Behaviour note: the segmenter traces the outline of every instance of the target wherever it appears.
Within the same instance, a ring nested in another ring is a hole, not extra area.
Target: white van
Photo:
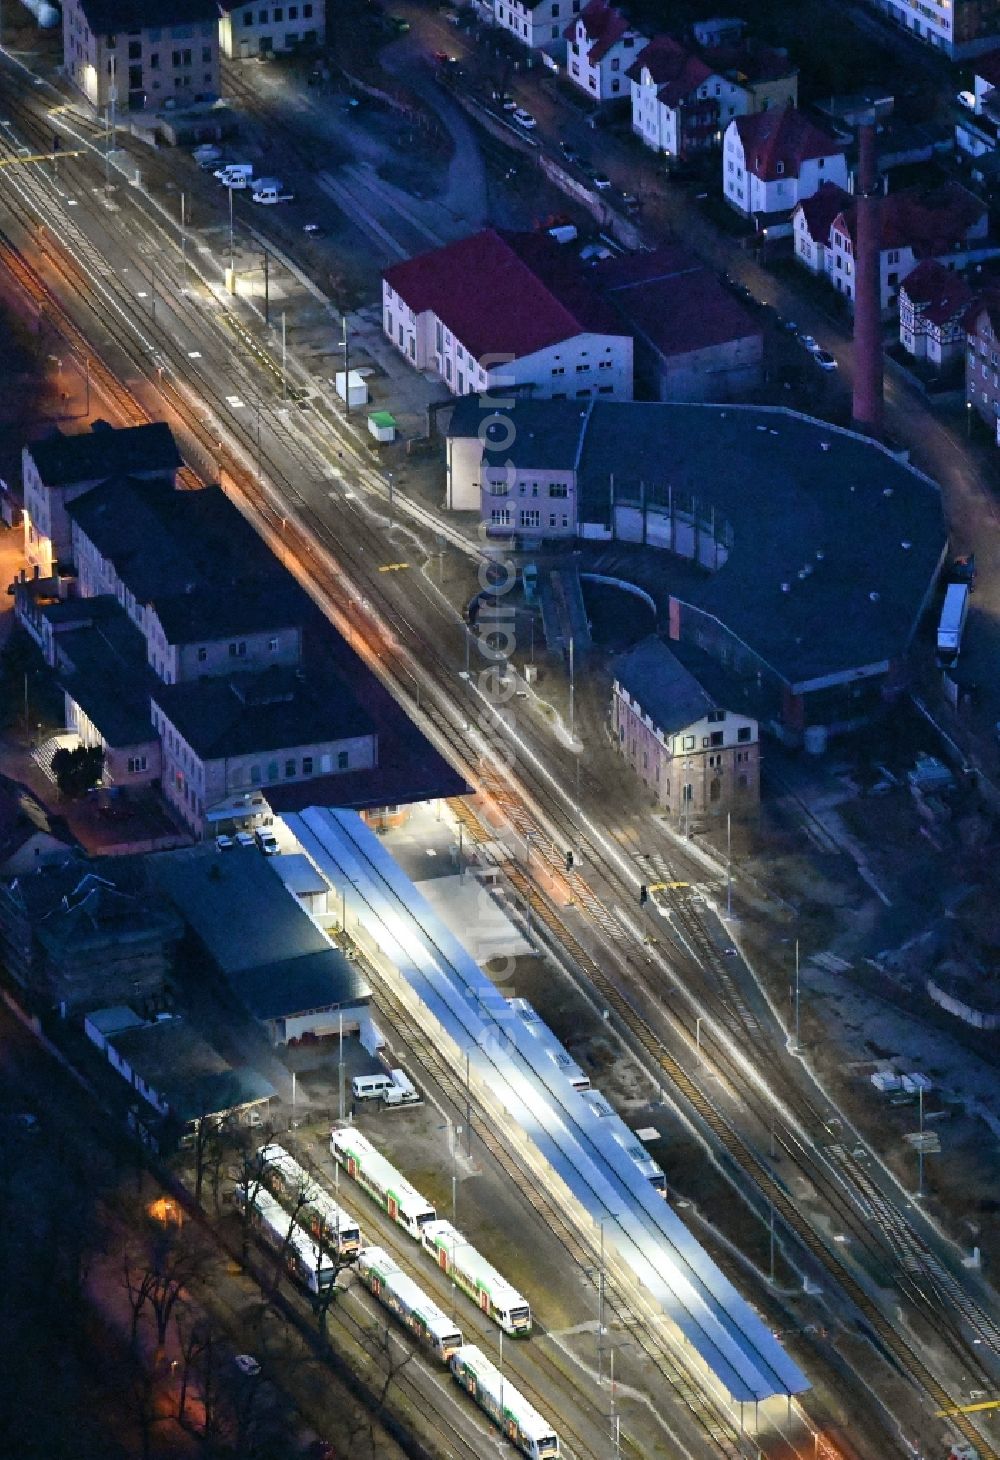
[[[420,1103],[420,1096],[416,1088],[402,1069],[392,1069],[391,1074],[391,1087],[383,1095],[384,1103],[388,1106],[396,1106]]]
[[[390,1075],[383,1073],[369,1075],[357,1076],[352,1079],[352,1095],[355,1100],[364,1100],[384,1098],[387,1092],[393,1089],[394,1083]]]
[[[279,180],[268,179],[255,182],[253,186],[252,200],[255,204],[270,205],[294,201],[294,195],[288,192],[283,191],[283,186]]]
[[[219,174],[219,181],[226,187],[233,189],[245,189],[249,187],[253,179],[253,166],[249,164],[231,164]]]

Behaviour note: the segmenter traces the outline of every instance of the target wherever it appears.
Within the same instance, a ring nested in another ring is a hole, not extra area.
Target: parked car
[[[799,342],[808,353],[815,355],[821,348],[815,338],[807,334],[799,334],[797,337]]]
[[[220,851],[228,850],[234,847],[235,843],[231,836],[224,834],[218,834],[215,839],[216,848]]]
[[[255,846],[255,842],[253,834],[247,831],[243,830],[235,833],[234,841],[242,847],[251,848]]]
[[[817,365],[823,370],[829,372],[835,371],[838,367],[838,363],[831,353],[818,348],[814,353],[813,357]]]
[[[276,838],[273,832],[265,828],[259,828],[255,834],[255,842],[259,849],[267,856],[277,855],[280,849]]]
[[[522,108],[516,107],[511,113],[512,120],[518,125],[527,130],[531,130],[535,128],[537,124],[533,116]]]
[[[611,180],[607,175],[599,171],[591,174],[591,180],[593,185],[597,190],[602,191],[610,189],[612,185]]]
[[[303,232],[313,237],[320,237],[325,236],[325,230],[321,225],[314,223],[306,223],[303,227]]]

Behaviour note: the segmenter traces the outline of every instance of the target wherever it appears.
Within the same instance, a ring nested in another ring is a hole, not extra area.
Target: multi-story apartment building
[[[910,34],[954,60],[966,59],[996,48],[1000,40],[1000,0],[871,0],[874,6]]]
[[[613,669],[611,731],[620,754],[651,796],[658,809],[676,822],[700,821],[708,817],[751,813],[759,804],[759,737],[757,721],[750,716],[720,707],[663,641],[653,635],[616,660]]]
[[[116,106],[117,110],[171,107],[216,100],[220,89],[219,52],[219,18],[216,0],[164,0],[153,14],[137,0],[65,0],[63,7],[64,66],[69,79],[99,112]]]
[[[454,395],[486,391],[494,387],[530,389],[536,396],[585,399],[600,396],[631,400],[633,385],[633,343],[612,309],[593,288],[577,258],[544,234],[518,234],[489,230],[389,268],[383,276],[383,328],[386,336],[417,370],[434,372]]]
[[[219,42],[223,55],[230,59],[243,59],[293,50],[300,46],[322,46],[326,40],[326,0],[283,0],[277,4],[272,0],[218,0],[219,17]]]
[[[567,42],[566,70],[569,80],[595,101],[603,102],[630,95],[630,87],[627,72],[637,54],[647,43],[647,39],[630,24],[621,11],[603,0],[590,0],[563,33]]]
[[[995,436],[996,444],[1000,447],[1000,296],[994,291],[988,291],[970,307],[966,320],[967,339],[966,356],[966,401],[969,408],[974,410]]]

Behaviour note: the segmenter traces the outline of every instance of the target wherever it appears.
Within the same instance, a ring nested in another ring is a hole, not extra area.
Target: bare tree
[[[378,1325],[368,1330],[373,1353],[383,1370],[381,1383],[375,1405],[370,1408],[368,1419],[368,1434],[371,1450],[372,1460],[376,1460],[376,1416],[385,1416],[391,1388],[414,1357],[415,1350],[395,1338],[390,1327]]]
[[[321,1221],[314,1235],[318,1251],[317,1276],[317,1293],[313,1305],[321,1336],[325,1342],[328,1338],[328,1325],[329,1313],[342,1289],[339,1280],[341,1272],[350,1269],[356,1259],[354,1255],[348,1257],[343,1254],[340,1247],[340,1233]],[[328,1259],[333,1259],[334,1271],[332,1279],[325,1284],[320,1281],[320,1276],[325,1263]]]
[[[180,1388],[178,1397],[177,1416],[180,1423],[185,1424],[188,1390],[192,1380],[197,1376],[201,1363],[210,1350],[213,1340],[212,1329],[203,1317],[191,1318],[183,1308],[175,1313],[174,1319],[181,1356]]]

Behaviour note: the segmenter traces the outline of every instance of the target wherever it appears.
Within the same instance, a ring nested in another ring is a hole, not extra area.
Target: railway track
[[[288,490],[289,498],[302,518],[305,528],[288,521],[287,530],[303,563],[309,564],[314,540],[335,553],[339,561],[348,563],[355,584],[363,584],[374,599],[385,601],[385,587],[344,543],[332,534],[328,523],[318,521],[315,510],[292,488]],[[277,524],[273,503],[246,470],[246,459],[253,449],[253,443],[246,430],[236,426],[232,432],[241,441],[241,454],[224,453],[226,469],[231,485],[249,500],[273,530]],[[457,719],[435,706],[424,705],[422,718],[434,726],[439,740],[444,742],[453,757],[467,770],[470,766],[468,745],[459,736]],[[617,945],[633,945],[636,941],[613,912],[608,912],[600,898],[590,895],[586,884],[580,878],[576,884],[582,905],[593,916],[602,932]],[[398,698],[412,705],[412,693],[403,676],[409,672],[404,663],[396,664],[386,652],[380,663],[380,673],[389,679]],[[327,577],[321,586],[325,599],[336,604],[343,622],[350,623],[351,602],[358,597],[345,590],[339,593]],[[414,628],[395,604],[390,604],[387,613],[402,642],[413,641]],[[510,819],[515,820],[512,807],[520,808],[522,825],[538,823],[528,803],[514,799],[508,784],[505,799]],[[437,655],[433,668],[449,694],[453,696],[453,668]],[[130,393],[109,383],[109,393],[126,413],[135,411],[137,403]],[[183,393],[168,379],[165,383],[165,393],[172,396],[175,407],[186,415],[190,414],[190,404]],[[87,295],[92,292],[92,283],[62,260],[68,270],[70,286]],[[653,1041],[647,1052],[667,1073],[671,1067],[660,1059],[662,1046],[647,1024],[647,1037]],[[982,1449],[982,1436],[976,1431],[964,1428],[966,1417],[956,1418],[955,1426]],[[822,1256],[825,1267],[830,1265],[831,1253],[813,1236],[805,1243]],[[908,1345],[898,1352],[895,1340],[888,1345],[906,1368],[911,1370]],[[536,915],[540,917],[543,901],[535,889],[529,889],[527,895]],[[931,1387],[924,1386],[928,1395],[941,1407],[940,1397],[945,1391],[936,1383]],[[695,1088],[678,1066],[677,1085],[688,1098],[686,1087]],[[563,814],[559,805],[549,798],[548,814],[555,818]],[[588,975],[594,970],[601,972],[596,962],[588,956],[583,966]],[[308,452],[303,452],[304,462],[313,473],[316,468],[315,458]],[[95,354],[87,345],[81,331],[75,331],[91,359],[96,361]],[[579,844],[580,832],[578,827],[573,827],[571,844]],[[121,341],[121,347],[134,352],[134,339]],[[598,844],[592,844],[596,859],[599,863],[604,856]],[[50,307],[59,308],[50,292],[43,289],[43,294],[50,302]],[[801,1235],[802,1221],[792,1224],[792,1229]],[[611,868],[608,874],[620,882],[620,875]],[[275,468],[273,475],[281,481],[281,468]],[[777,1209],[785,1215],[785,1208],[776,1202]],[[370,464],[362,462],[363,468],[370,472]],[[139,407],[139,419],[146,417]],[[921,1371],[918,1367],[915,1372],[919,1380]],[[565,933],[565,927],[560,923],[560,932]],[[201,444],[207,444],[204,432]],[[600,988],[600,980],[595,979],[595,985]],[[539,788],[547,794],[545,785]]]

